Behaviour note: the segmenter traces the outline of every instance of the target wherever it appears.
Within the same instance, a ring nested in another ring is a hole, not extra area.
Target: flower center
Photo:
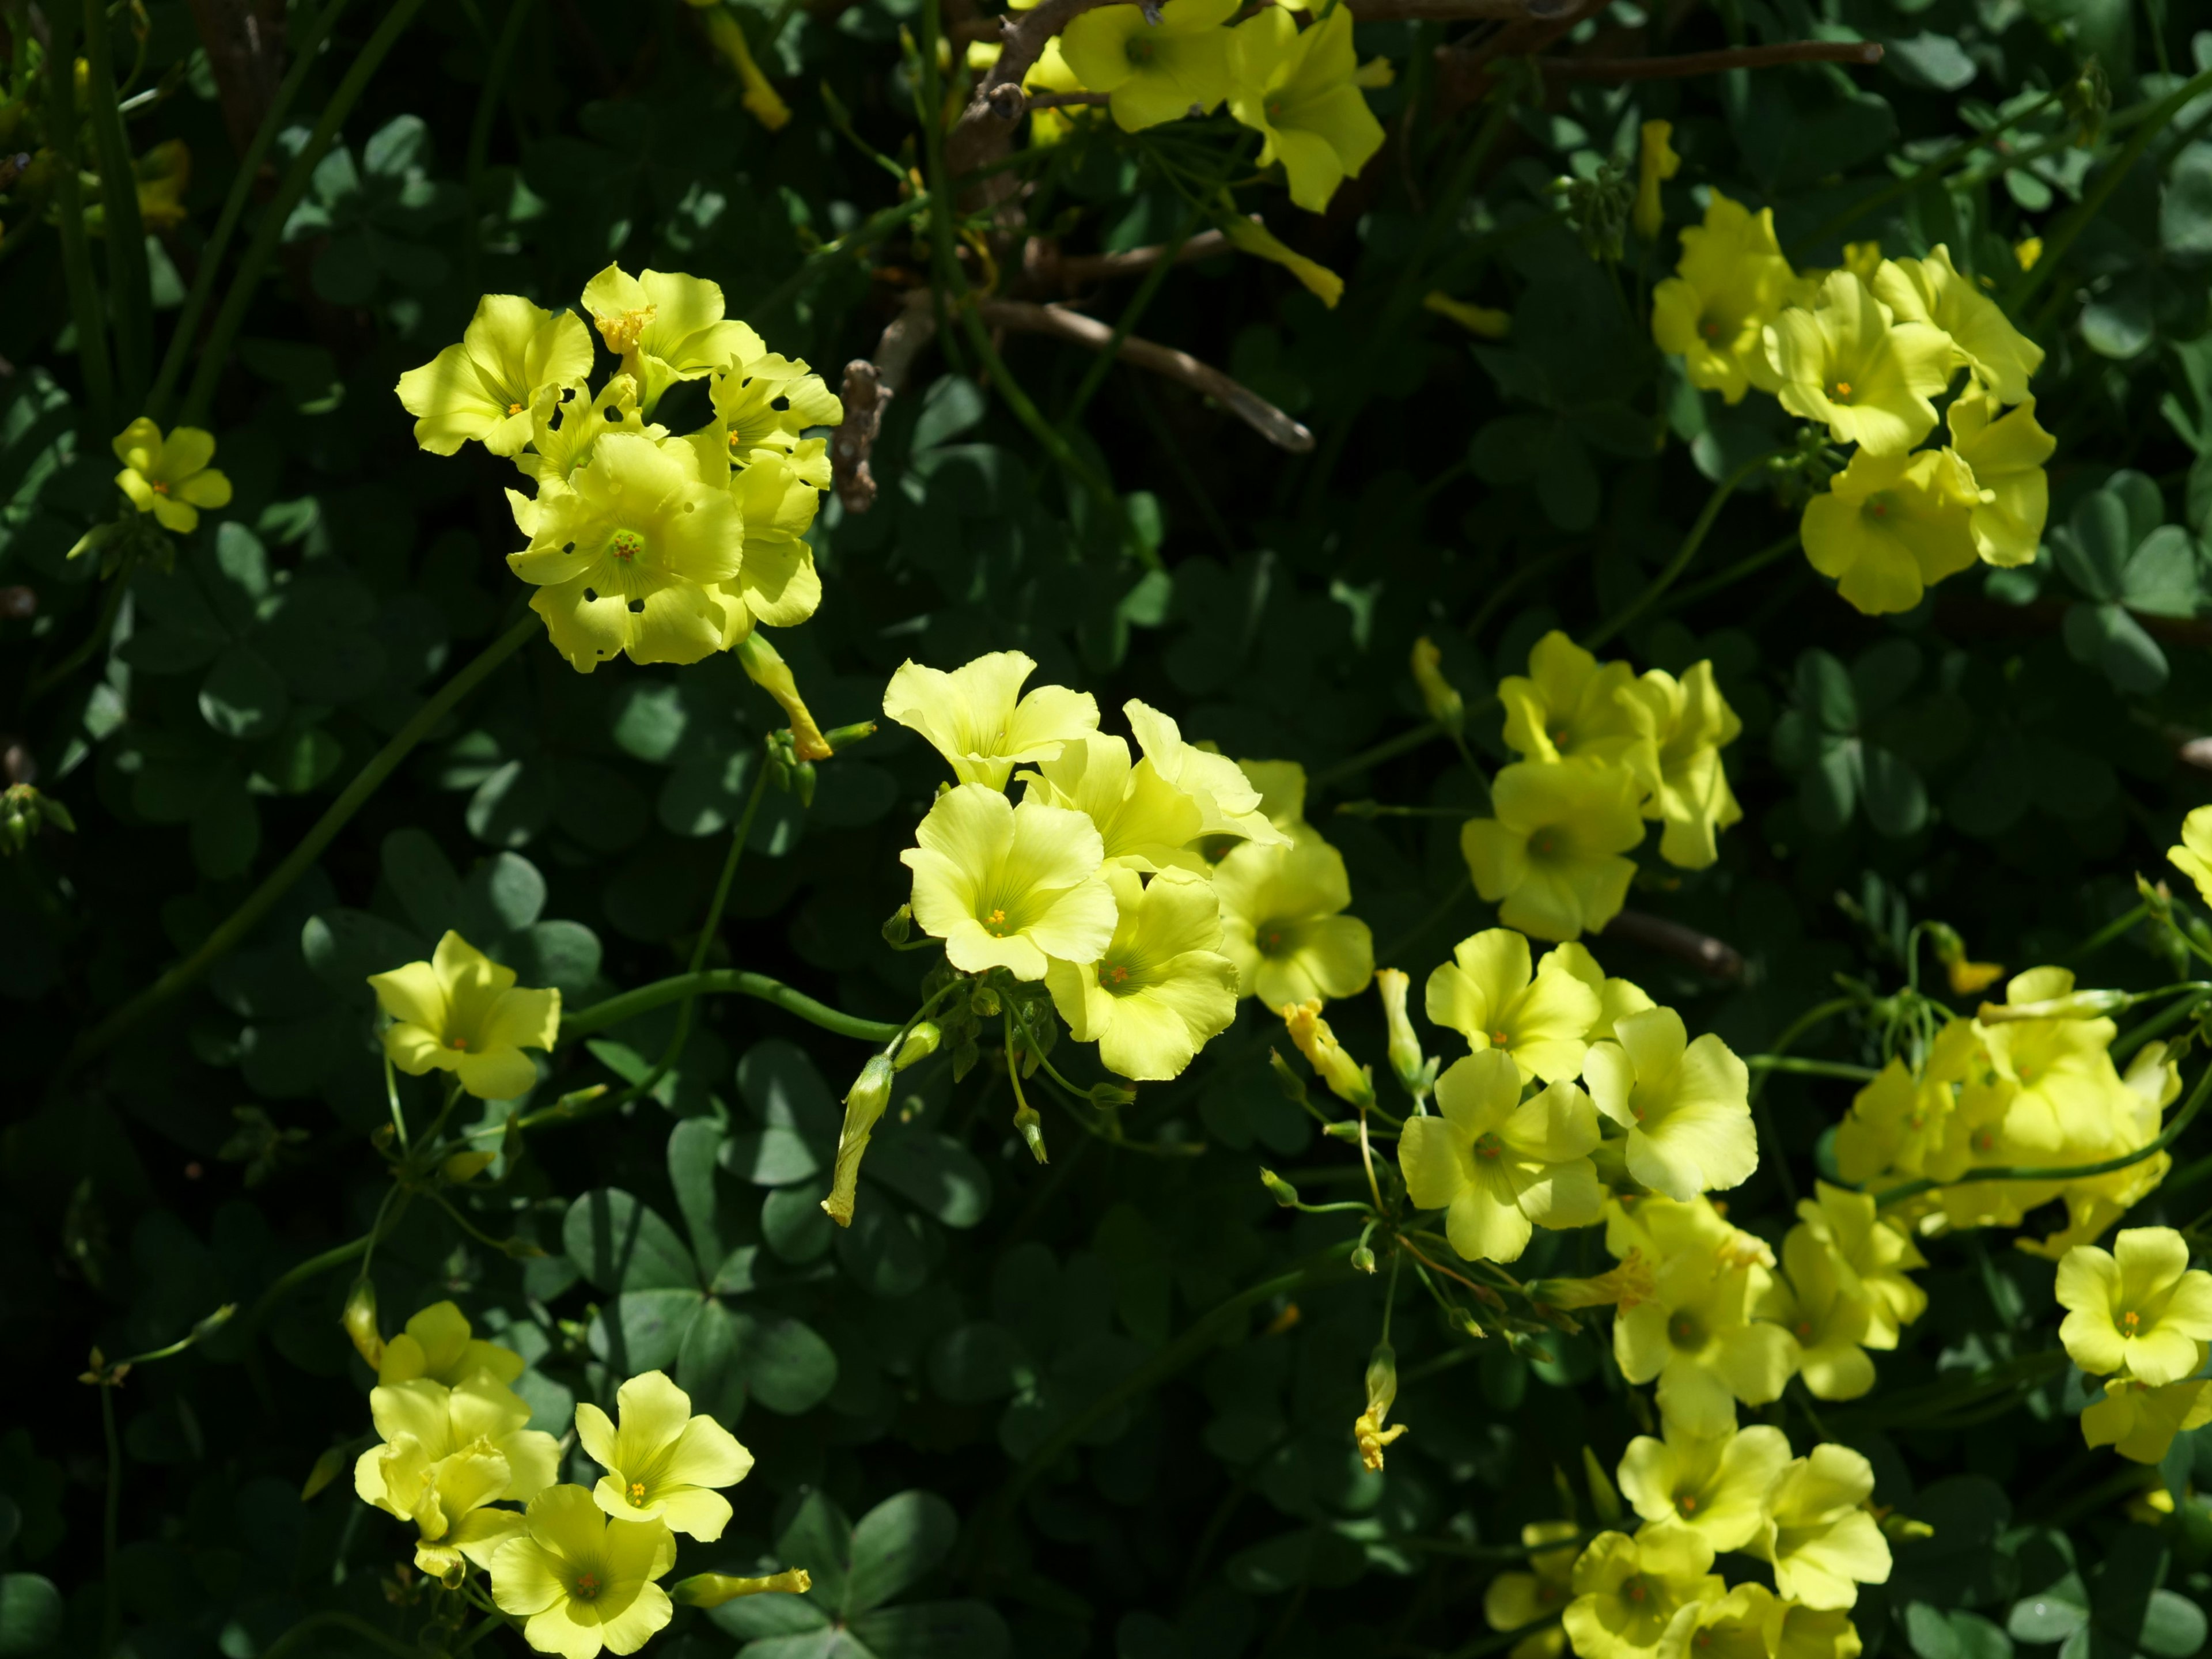
[[[447,1046],[454,1050],[466,1050],[469,1046],[468,1041],[465,1037],[458,1036],[448,1038]]]
[[[1126,56],[1131,64],[1141,66],[1149,66],[1156,60],[1157,48],[1154,42],[1142,35],[1133,35],[1126,43]]]
[[[1691,1350],[1705,1346],[1705,1333],[1702,1324],[1694,1316],[1686,1312],[1679,1312],[1668,1322],[1667,1329],[1670,1342],[1679,1350]]]
[[[1640,1604],[1649,1598],[1649,1588],[1641,1576],[1626,1579],[1622,1587],[1622,1595],[1630,1601]]]
[[[646,1502],[646,1487],[642,1482],[633,1482],[629,1486],[628,1495],[629,1503],[635,1507],[642,1507]]]
[[[1486,1159],[1495,1160],[1501,1156],[1504,1149],[1502,1140],[1495,1132],[1486,1132],[1476,1139],[1473,1144],[1473,1149],[1476,1155]]]
[[[1528,843],[1529,853],[1540,858],[1548,858],[1555,855],[1559,850],[1560,836],[1556,830],[1548,828],[1536,832]]]
[[[1812,1323],[1806,1320],[1800,1320],[1794,1328],[1795,1333],[1801,1340],[1809,1340],[1813,1334],[1814,1329]]]
[[[1267,99],[1263,106],[1266,117],[1271,124],[1279,122],[1283,114],[1283,104],[1280,97]]]
[[[1835,382],[1832,395],[1835,399],[1839,400],[1848,399],[1851,395],[1853,388],[1850,381],[1838,380]]]
[[[1701,336],[1709,341],[1717,339],[1721,332],[1721,326],[1717,321],[1708,319],[1700,323],[1698,331]]]
[[[616,530],[611,539],[612,550],[617,557],[626,562],[632,561],[646,549],[646,539],[642,533],[628,527]]]
[[[507,406],[507,413],[511,416],[522,412],[524,406],[520,402],[511,402]]]
[[[1490,1035],[1491,1042],[1496,1047],[1505,1048],[1510,1046],[1510,1038],[1505,1031],[1500,1030],[1492,1031]]]
[[[1993,1130],[1984,1129],[1973,1134],[1972,1145],[1978,1152],[1987,1153],[1995,1151],[1996,1139]]]
[[[1256,941],[1262,953],[1272,957],[1283,955],[1287,953],[1286,930],[1282,923],[1269,923],[1257,931]]]
[[[166,496],[171,493],[171,486],[168,483],[156,480],[149,482],[149,487],[155,494]]]
[[[2132,1336],[2138,1333],[2142,1319],[2139,1312],[2130,1310],[2121,1314],[2118,1322],[2122,1333]]]
[[[1867,498],[1866,511],[1875,519],[1887,519],[1892,512],[1894,503],[1887,494],[1875,494]]]
[[[619,355],[626,355],[635,349],[656,315],[657,307],[648,306],[641,308],[626,312],[611,320],[601,320],[599,325],[602,334],[610,349]]]
[[[1695,1513],[1698,1506],[1698,1498],[1693,1494],[1683,1494],[1677,1498],[1677,1509],[1685,1516]]]
[[[1004,937],[1008,930],[1008,916],[1004,908],[994,908],[982,921],[984,927],[995,937]]]
[[[587,1601],[595,1600],[602,1587],[599,1580],[596,1575],[588,1571],[579,1575],[574,1583],[574,1594],[578,1599]]]

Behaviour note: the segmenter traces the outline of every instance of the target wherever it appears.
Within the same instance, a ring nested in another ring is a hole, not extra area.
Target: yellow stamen
[[[628,1495],[629,1502],[635,1506],[642,1506],[646,1500],[646,1487],[642,1482],[634,1482],[629,1485]]]

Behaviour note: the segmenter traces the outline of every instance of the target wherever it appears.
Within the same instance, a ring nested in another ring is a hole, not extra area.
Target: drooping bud
[[[769,1577],[747,1577],[706,1572],[678,1581],[668,1588],[672,1600],[681,1605],[710,1609],[736,1598],[767,1593],[804,1594],[811,1589],[811,1576],[805,1569],[790,1569]]]
[[[441,1164],[441,1175],[447,1182],[455,1184],[464,1184],[487,1168],[497,1156],[496,1152],[478,1150],[456,1152],[448,1156]]]
[[[1961,997],[1976,994],[2002,976],[2004,970],[2002,964],[1971,962],[1964,941],[1956,930],[1942,922],[1927,923],[1927,932],[1940,962],[1943,964],[1953,994]]]
[[[902,1041],[893,1063],[894,1071],[902,1072],[935,1053],[941,1045],[943,1034],[940,1027],[933,1022],[924,1021],[912,1028]]]
[[[729,62],[740,81],[743,106],[769,132],[780,131],[791,119],[791,112],[756,62],[738,18],[727,6],[708,10],[703,19],[709,40]]]
[[[1338,1097],[1358,1108],[1371,1106],[1374,1098],[1371,1079],[1366,1069],[1357,1063],[1336,1040],[1326,1020],[1321,1017],[1322,1001],[1318,998],[1302,1004],[1287,1006],[1281,1011],[1288,1033],[1320,1079]]]
[[[1013,1124],[1039,1165],[1048,1164],[1048,1158],[1042,1132],[1041,1117],[1033,1107],[1024,1102],[1013,1115]]]
[[[1448,319],[1480,338],[1496,340],[1507,337],[1510,333],[1512,319],[1509,312],[1453,299],[1441,290],[1432,290],[1423,298],[1423,309]]]
[[[1377,969],[1375,983],[1384,1009],[1389,1036],[1389,1060],[1398,1082],[1415,1102],[1425,1102],[1431,1091],[1437,1067],[1437,1062],[1424,1056],[1407,1008],[1411,977],[1401,969]]]
[[[1601,1525],[1609,1527],[1620,1519],[1623,1507],[1619,1493],[1591,1448],[1585,1444],[1583,1449],[1584,1474],[1595,1513]]]
[[[1531,1281],[1526,1287],[1530,1299],[1542,1306],[1566,1310],[1614,1305],[1625,1311],[1652,1298],[1656,1293],[1656,1276],[1653,1267],[1638,1249],[1632,1249],[1615,1267],[1602,1275],[1583,1279],[1551,1279]]]
[[[881,934],[886,943],[896,946],[904,945],[910,936],[912,913],[910,905],[902,905],[885,921],[880,929]]]
[[[888,1105],[892,1088],[893,1067],[888,1057],[879,1054],[871,1057],[845,1098],[845,1112],[836,1156],[832,1192],[820,1206],[839,1226],[851,1225],[858,1173],[872,1131]]]
[[[1119,1110],[1133,1103],[1136,1097],[1135,1090],[1125,1085],[1103,1080],[1092,1085],[1088,1093],[1089,1103],[1096,1109],[1106,1112]]]
[[[1632,212],[1632,222],[1638,235],[1647,242],[1656,242],[1664,225],[1663,206],[1660,187],[1662,181],[1674,178],[1679,171],[1681,159],[1671,145],[1672,124],[1663,120],[1644,121],[1640,127],[1638,190]]]
[[[319,1456],[302,1486],[301,1495],[302,1502],[311,1500],[334,1480],[350,1462],[346,1446],[340,1444],[327,1449]]]
[[[1395,1351],[1386,1340],[1376,1346],[1365,1371],[1366,1407],[1354,1421],[1354,1437],[1365,1468],[1378,1473],[1384,1468],[1383,1449],[1408,1431],[1403,1424],[1385,1429],[1383,1422],[1395,1401],[1397,1389]]]
[[[1441,651],[1426,635],[1416,640],[1411,653],[1410,667],[1430,717],[1450,736],[1460,736],[1464,726],[1464,702],[1460,693],[1444,677],[1441,669]]]
[[[1299,1195],[1293,1186],[1273,1171],[1263,1167],[1259,1173],[1262,1184],[1279,1206],[1292,1207],[1300,1202]]]
[[[356,1281],[345,1304],[341,1318],[348,1336],[366,1364],[374,1370],[380,1365],[384,1346],[378,1326],[377,1298],[373,1283],[365,1278]]]
[[[799,692],[788,665],[757,628],[732,648],[746,674],[780,704],[789,723],[795,754],[801,762],[829,759],[833,753]]]
[[[970,1005],[977,1017],[988,1018],[998,1016],[1003,1007],[998,991],[987,985],[979,985],[971,994]]]

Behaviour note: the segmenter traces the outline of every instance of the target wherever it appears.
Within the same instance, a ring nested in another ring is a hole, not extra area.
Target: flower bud
[[[943,1035],[940,1027],[933,1022],[924,1021],[912,1028],[902,1041],[894,1061],[894,1071],[902,1072],[934,1054],[941,1045]]]
[[[1653,1298],[1656,1293],[1656,1278],[1653,1267],[1638,1249],[1632,1249],[1613,1269],[1595,1278],[1540,1279],[1529,1282],[1526,1290],[1531,1300],[1544,1307],[1568,1310],[1613,1305],[1626,1310]]]
[[[2094,1018],[2126,1008],[2131,1001],[2129,994],[2117,990],[2090,990],[2023,1004],[1981,1004],[1976,1018],[1983,1025],[2028,1020]]]
[[[1414,1031],[1407,1008],[1411,978],[1401,969],[1385,969],[1377,970],[1375,983],[1384,1008],[1389,1037],[1389,1057],[1394,1073],[1401,1085],[1416,1102],[1425,1101],[1432,1089],[1437,1066],[1422,1054],[1420,1041]]]
[[[770,1577],[745,1577],[714,1573],[701,1573],[678,1582],[669,1587],[670,1598],[680,1605],[711,1608],[738,1597],[768,1593],[805,1594],[812,1587],[810,1575],[805,1569],[790,1569]]]
[[[1041,1118],[1033,1107],[1024,1103],[1014,1115],[1013,1124],[1039,1165],[1048,1164],[1048,1158],[1042,1133]]]
[[[1965,997],[1979,993],[2004,974],[2001,964],[1971,962],[1964,942],[1956,930],[1942,922],[1927,923],[1927,932],[1938,959],[1945,968],[1953,994]]]
[[[1595,1513],[1601,1525],[1609,1527],[1620,1519],[1622,1513],[1621,1500],[1611,1480],[1592,1449],[1586,1443],[1583,1449],[1584,1472]]]
[[[787,665],[757,628],[732,648],[744,673],[776,701],[787,719],[793,748],[798,760],[810,761],[830,758],[833,751],[808,709]]]
[[[978,986],[971,995],[970,1005],[976,1015],[981,1018],[994,1018],[1001,1012],[1001,1000],[996,990],[988,986]]]
[[[380,1364],[384,1346],[379,1329],[376,1293],[373,1283],[365,1277],[356,1283],[343,1311],[342,1321],[348,1335],[363,1360],[374,1370]]]
[[[1510,1329],[1505,1332],[1508,1346],[1516,1355],[1530,1364],[1554,1364],[1554,1357],[1531,1336],[1525,1333]]]
[[[1321,1079],[1338,1097],[1363,1109],[1374,1103],[1370,1076],[1340,1047],[1326,1021],[1321,1018],[1322,1000],[1316,999],[1299,1005],[1288,1006],[1281,1012],[1289,1034]]]
[[[1423,308],[1456,324],[1480,338],[1494,340],[1506,338],[1510,332],[1512,319],[1510,313],[1453,299],[1441,290],[1432,290],[1423,298]]]
[[[1285,1097],[1293,1103],[1303,1105],[1307,1101],[1308,1094],[1304,1083],[1279,1053],[1271,1048],[1268,1056],[1271,1072]]]
[[[850,1227],[859,1168],[873,1127],[881,1117],[890,1097],[893,1070],[890,1059],[880,1054],[871,1056],[845,1099],[846,1109],[836,1156],[832,1192],[820,1206],[839,1226]]]
[[[1259,1173],[1262,1184],[1279,1206],[1288,1207],[1296,1206],[1300,1201],[1298,1194],[1293,1186],[1273,1171],[1263,1167]]]
[[[886,943],[896,946],[906,944],[911,933],[912,913],[910,905],[901,905],[881,927],[881,935]]]
[[[495,1159],[496,1152],[489,1151],[468,1151],[452,1153],[441,1164],[441,1174],[443,1179],[453,1184],[464,1184],[487,1168]]]
[[[1356,1245],[1348,1259],[1350,1266],[1356,1271],[1372,1275],[1376,1270],[1376,1263],[1372,1249],[1363,1242]]]
[[[1103,1080],[1091,1086],[1088,1093],[1089,1103],[1096,1109],[1104,1113],[1117,1110],[1133,1104],[1136,1097],[1135,1090],[1127,1086]]]
[[[875,733],[878,728],[875,721],[863,721],[834,728],[824,733],[824,741],[828,743],[834,753],[841,753]]]
[[[1410,667],[1430,717],[1449,734],[1456,738],[1462,732],[1464,722],[1464,703],[1462,696],[1442,674],[1440,649],[1427,637],[1423,636],[1416,640],[1411,653]]]
[[[303,1503],[312,1499],[332,1482],[349,1463],[346,1447],[341,1444],[328,1448],[318,1457],[302,1486],[301,1498]]]
[[[811,762],[801,761],[791,769],[791,788],[802,807],[811,808],[817,780],[817,769]]]
[[[1354,1422],[1354,1437],[1364,1466],[1371,1472],[1380,1472],[1384,1467],[1383,1449],[1408,1432],[1404,1424],[1384,1429],[1383,1422],[1396,1397],[1397,1380],[1393,1347],[1385,1340],[1376,1346],[1365,1372],[1366,1407]]]

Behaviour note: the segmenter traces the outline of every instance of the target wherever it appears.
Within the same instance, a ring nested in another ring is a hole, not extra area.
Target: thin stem
[[[1584,647],[1594,652],[1629,627],[1674,583],[1692,561],[1729,498],[1753,472],[1776,458],[1781,452],[1767,452],[1742,463],[1717,484],[1674,557],[1635,599],[1582,641]]]
[[[826,275],[838,259],[857,254],[931,210],[933,196],[926,191],[878,212],[846,234],[815,249],[790,276],[747,307],[744,314],[757,319],[798,296]]]
[[[699,994],[734,994],[769,1002],[823,1029],[872,1042],[886,1042],[897,1036],[902,1028],[894,1024],[862,1018],[830,1007],[768,975],[732,969],[711,969],[660,981],[563,1015],[556,1046],[612,1026],[672,1001]]]
[[[1443,728],[1434,721],[1428,721],[1311,775],[1308,787],[1315,790],[1418,748],[1443,733]]]
[[[1841,1079],[1864,1082],[1872,1080],[1880,1074],[1875,1069],[1856,1065],[1771,1054],[1759,1054],[1745,1057],[1745,1063],[1753,1072],[1778,1071],[1802,1075]]]
[[[78,1039],[62,1060],[54,1081],[64,1079],[155,1009],[197,981],[216,963],[234,948],[297,879],[412,750],[464,697],[542,627],[539,618],[531,613],[492,643],[442,686],[361,770],[288,856],[191,955]],[[398,0],[403,9],[420,0]]]
[[[100,179],[110,301],[114,327],[119,402],[124,410],[135,410],[143,395],[150,352],[151,315],[150,283],[136,177],[118,104],[106,9],[101,0],[83,0],[86,125],[91,129]]]
[[[251,1339],[278,1302],[300,1285],[369,1251],[394,1217],[380,1212],[377,1224],[368,1233],[305,1261],[280,1276],[257,1300],[240,1324],[241,1335]]]
[[[398,1640],[353,1614],[334,1611],[325,1611],[308,1615],[263,1652],[260,1659],[293,1659],[293,1655],[311,1655],[317,1648],[309,1639],[319,1628],[341,1629],[403,1659],[422,1659],[422,1650],[413,1644]]]
[[[102,647],[112,629],[136,563],[128,559],[112,576],[98,616],[89,635],[58,664],[33,679],[27,688],[24,699],[26,706],[55,685],[70,678]]]
[[[1748,1099],[1755,1121],[1758,1136],[1766,1147],[1778,1184],[1781,1187],[1786,1205],[1794,1208],[1799,1193],[1784,1152],[1773,1119],[1764,1101],[1766,1081],[1776,1067],[1760,1067],[1752,1077]],[[1857,1006],[1852,998],[1838,998],[1816,1006],[1791,1023],[1774,1042],[1765,1058],[1777,1058],[1814,1027]]]
[[[491,129],[517,45],[533,0],[514,0],[489,59],[470,131],[465,175],[473,198],[487,164]]]
[[[1729,566],[1714,575],[1675,592],[1662,609],[1669,612],[1676,611],[1771,566],[1801,545],[1801,532],[1794,528],[1760,550]]]
[[[229,359],[231,344],[253,300],[262,274],[276,247],[292,213],[307,189],[315,169],[371,79],[424,0],[394,0],[394,4],[353,59],[303,147],[294,158],[274,198],[267,204],[256,234],[239,264],[204,346],[179,416],[180,424],[201,425],[211,404],[216,386]]]
[[[2139,903],[2136,907],[2115,919],[2060,956],[2059,962],[2072,963],[2089,957],[2124,935],[2149,915],[2148,903]]]
[[[119,1634],[121,1613],[117,1564],[118,1549],[122,1456],[112,1401],[113,1385],[105,1382],[99,1385],[107,1465],[103,1526],[104,1577],[102,1589],[102,1632],[100,1651],[103,1656],[114,1652]]]
[[[91,262],[82,196],[74,79],[78,18],[74,9],[65,3],[47,9],[51,35],[46,56],[47,131],[53,155],[53,190],[56,219],[79,360],[94,425],[104,434],[113,432],[113,386],[103,301]]]
[[[295,58],[240,162],[218,218],[199,257],[198,268],[183,304],[149,400],[149,413],[158,421],[165,420],[187,356],[193,346],[225,253],[250,201],[260,169],[301,85],[315,65],[321,44],[329,35],[351,0],[332,0],[289,42]]]

